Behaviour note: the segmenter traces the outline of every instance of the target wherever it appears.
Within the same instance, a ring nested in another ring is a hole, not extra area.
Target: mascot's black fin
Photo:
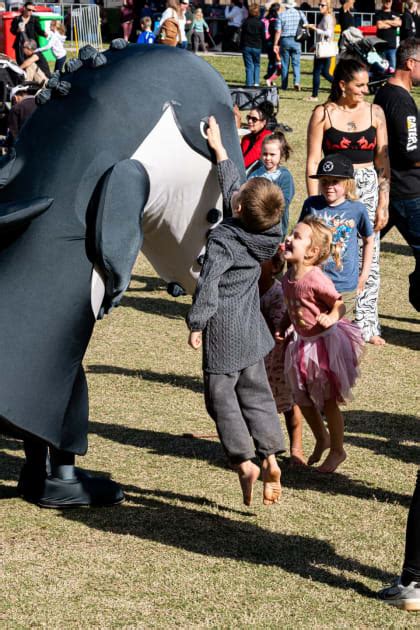
[[[128,46],[129,44],[127,41],[122,38],[117,38],[113,40],[112,40],[110,44],[109,50],[115,50],[113,51],[122,50]]]
[[[41,197],[41,198],[18,202],[8,202],[0,204],[0,231],[3,229],[14,228],[37,217],[48,209],[53,202],[52,198]]]
[[[96,262],[105,274],[105,296],[103,304],[98,315],[99,319],[113,307],[119,303],[130,281],[131,272],[142,244],[143,238],[141,223],[144,208],[149,197],[150,185],[148,174],[142,165],[135,160],[127,159],[118,163],[106,174],[100,191],[97,214],[95,235],[96,251]]]

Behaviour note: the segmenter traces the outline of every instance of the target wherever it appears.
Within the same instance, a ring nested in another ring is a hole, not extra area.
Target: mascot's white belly
[[[177,282],[188,293],[193,293],[200,270],[197,258],[204,250],[208,230],[213,226],[207,220],[207,213],[212,208],[218,208],[222,219],[222,200],[215,165],[191,148],[186,142],[179,129],[171,107],[167,107],[158,123],[131,157],[141,162],[150,179],[150,195],[143,214],[142,225],[144,236],[142,251],[160,276],[167,282]]]

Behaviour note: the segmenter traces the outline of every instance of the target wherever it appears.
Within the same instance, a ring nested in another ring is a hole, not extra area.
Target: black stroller
[[[338,59],[344,59],[350,57],[354,57],[359,59],[367,66],[369,74],[369,92],[374,95],[380,87],[384,84],[390,75],[387,61],[380,55],[388,46],[387,42],[375,36],[370,36],[364,37],[359,29],[352,27],[342,33],[340,54]]]

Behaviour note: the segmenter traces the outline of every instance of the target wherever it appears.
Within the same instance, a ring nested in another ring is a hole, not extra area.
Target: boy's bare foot
[[[316,471],[320,473],[332,473],[337,469],[340,464],[344,462],[347,456],[345,450],[337,451],[331,449],[328,455],[324,461],[321,465],[315,468]]]
[[[248,460],[249,461],[244,462],[237,467],[236,468],[238,475],[243,495],[243,501],[245,505],[250,506],[252,502],[253,494],[253,489],[254,485],[258,479],[260,474],[260,468],[252,462]]]
[[[324,438],[316,441],[314,449],[312,453],[308,459],[307,464],[310,466],[320,461],[324,451],[330,447],[330,439],[327,433]]]
[[[263,490],[263,501],[264,505],[271,505],[275,503],[278,503],[281,497],[282,491],[280,480],[281,476],[281,472],[274,455],[271,455],[263,461],[262,466]]]
[[[292,467],[305,467],[307,466],[307,462],[306,462],[303,450],[300,448],[291,448],[290,465]]]

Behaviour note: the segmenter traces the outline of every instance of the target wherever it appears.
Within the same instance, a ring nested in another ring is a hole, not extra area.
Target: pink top
[[[320,334],[326,329],[317,323],[317,317],[322,313],[326,313],[330,311],[337,300],[341,297],[335,288],[333,283],[318,267],[314,267],[300,279],[296,281],[290,279],[290,270],[285,275],[282,280],[282,284],[289,315],[297,333],[303,337],[309,337]]]

